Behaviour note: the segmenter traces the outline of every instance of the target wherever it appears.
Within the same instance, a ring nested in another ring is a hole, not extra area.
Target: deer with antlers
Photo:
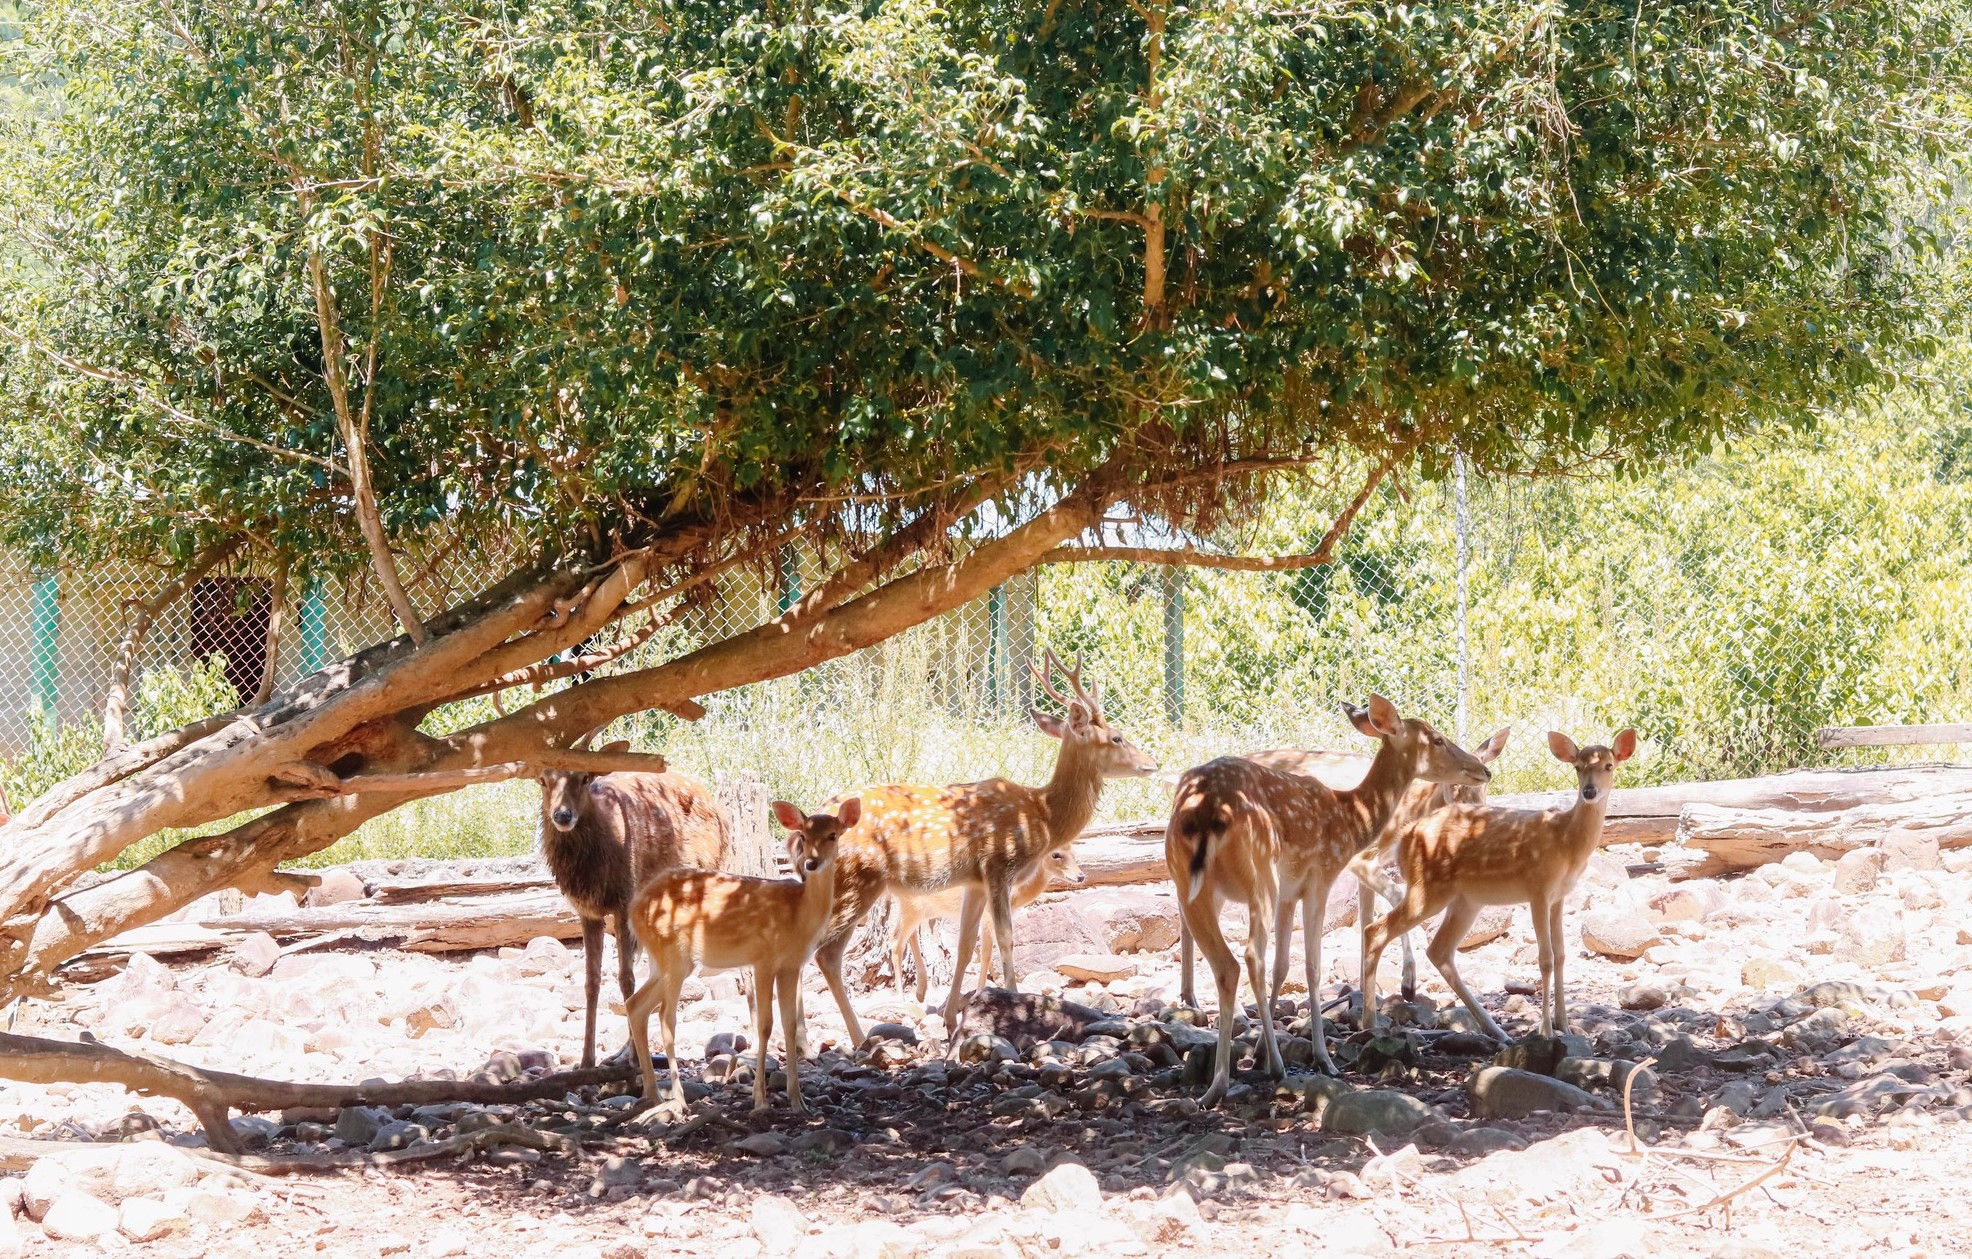
[[[1574,768],[1578,777],[1577,797],[1567,809],[1525,810],[1483,805],[1455,805],[1413,823],[1393,838],[1405,886],[1403,901],[1366,932],[1365,1009],[1374,1010],[1374,965],[1392,938],[1444,910],[1444,917],[1427,948],[1427,955],[1486,1032],[1502,1043],[1509,1039],[1456,972],[1456,945],[1485,905],[1530,905],[1541,973],[1541,1034],[1567,1028],[1563,973],[1562,908],[1600,843],[1614,768],[1635,754],[1636,734],[1626,727],[1606,746],[1579,747],[1563,733],[1548,733],[1551,755]]]
[[[806,814],[785,801],[773,802],[776,818],[792,832],[796,880],[780,880],[677,868],[660,873],[639,891],[629,909],[630,925],[652,959],[650,979],[626,1002],[631,1040],[640,1068],[647,1103],[656,1103],[656,1079],[649,1052],[649,1017],[658,1012],[671,1083],[669,1106],[675,1112],[684,1109],[674,1035],[683,981],[697,969],[753,968],[754,1026],[758,1056],[754,1082],[754,1111],[767,1109],[767,1049],[778,1000],[788,1055],[786,1074],[790,1110],[802,1113],[799,1063],[805,1052],[805,1027],[799,1004],[799,973],[828,925],[833,906],[840,836],[857,822],[859,801],[851,797],[831,812]]]
[[[550,874],[582,923],[585,965],[585,1019],[583,1067],[593,1066],[605,920],[614,920],[619,986],[627,1001],[635,987],[634,968],[636,945],[628,914],[633,894],[657,872],[677,866],[716,870],[729,860],[730,825],[710,787],[681,773],[601,773],[547,769],[538,778],[542,789],[541,846]],[[602,752],[627,751],[628,741],[612,742]]]
[[[1277,1077],[1283,1068],[1271,1017],[1286,963],[1293,904],[1300,902],[1308,935],[1305,951],[1311,1001],[1318,988],[1321,928],[1329,885],[1359,852],[1373,845],[1411,783],[1425,769],[1438,781],[1480,783],[1491,778],[1485,767],[1421,719],[1403,717],[1385,697],[1372,694],[1367,708],[1342,707],[1354,726],[1382,743],[1361,784],[1338,792],[1314,778],[1271,769],[1240,757],[1221,758],[1189,771],[1180,779],[1166,837],[1166,856],[1185,923],[1213,971],[1219,999],[1219,1038],[1214,1077],[1202,1104],[1217,1104],[1229,1085],[1238,967],[1218,923],[1218,909],[1225,900],[1243,903],[1249,908],[1247,963],[1261,1029],[1263,1068]],[[1310,1018],[1310,1035],[1320,1065],[1335,1074],[1316,1008]],[[1265,951],[1277,939],[1279,948],[1270,980]]]
[[[1050,851],[1070,845],[1091,820],[1106,778],[1144,776],[1156,771],[1155,763],[1106,722],[1099,689],[1082,685],[1080,662],[1065,671],[1050,648],[1034,675],[1045,693],[1063,706],[1061,718],[1033,709],[1035,725],[1061,743],[1053,773],[1047,784],[1035,788],[1000,778],[943,787],[881,786],[857,792],[862,804],[860,823],[845,833],[838,859],[835,913],[816,956],[853,1041],[860,1044],[863,1033],[842,978],[843,957],[854,929],[885,893],[919,896],[962,889],[957,956],[971,957],[982,918],[989,913],[1006,987],[1017,989],[1011,894],[1024,873]],[[965,989],[960,971],[942,1010],[946,1025],[953,1030]],[[1073,694],[1063,694],[1051,680],[1055,670],[1064,671]]]

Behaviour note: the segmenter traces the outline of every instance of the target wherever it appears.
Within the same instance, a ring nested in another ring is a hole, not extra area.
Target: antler
[[[1084,659],[1079,653],[1072,668],[1063,665],[1051,648],[1045,648],[1044,653],[1045,668],[1036,666],[1030,661],[1029,666],[1047,694],[1066,708],[1078,700],[1092,716],[1100,716],[1102,710],[1100,689],[1085,688],[1081,676]],[[1065,673],[1074,692],[1073,700],[1054,687],[1050,677],[1057,668]]]
[[[1044,650],[1044,663],[1039,665],[1029,660],[1029,668],[1045,693],[1066,708],[1071,701],[1056,688],[1052,681],[1052,673],[1061,665],[1051,646]]]

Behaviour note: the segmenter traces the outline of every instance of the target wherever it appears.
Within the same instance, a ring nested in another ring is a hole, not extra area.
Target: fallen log
[[[634,1081],[641,1073],[631,1061],[509,1082],[430,1080],[358,1084],[306,1084],[212,1071],[151,1054],[121,1050],[93,1041],[67,1042],[0,1032],[0,1076],[32,1083],[115,1083],[141,1095],[170,1097],[186,1105],[200,1121],[210,1149],[231,1155],[242,1153],[228,1116],[233,1109],[248,1112],[307,1107],[332,1108],[367,1105],[387,1107],[462,1102],[486,1105],[511,1104],[562,1095],[581,1087]]]
[[[1705,877],[1747,870],[1782,859],[1796,851],[1831,860],[1858,848],[1879,847],[1901,836],[1936,842],[1939,849],[1972,848],[1972,791],[1923,799],[1869,804],[1833,811],[1809,812],[1774,809],[1745,809],[1693,803],[1683,811],[1675,842],[1662,853],[1664,868],[1674,879]]]

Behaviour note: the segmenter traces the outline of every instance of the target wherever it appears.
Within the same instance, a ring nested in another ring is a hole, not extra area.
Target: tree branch
[[[236,553],[242,545],[242,539],[236,537],[215,543],[196,557],[190,567],[148,599],[134,605],[131,618],[119,643],[104,701],[103,712],[105,755],[113,756],[125,746],[128,715],[128,696],[137,657],[155,619],[185,594],[213,569]]]
[[[257,708],[272,698],[278,675],[280,647],[287,608],[287,590],[292,560],[284,555],[277,569],[270,590],[270,604],[269,617],[265,639],[262,675],[254,696],[246,706],[250,708]]]

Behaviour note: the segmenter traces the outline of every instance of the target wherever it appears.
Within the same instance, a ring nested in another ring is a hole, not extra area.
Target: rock
[[[1855,964],[1867,970],[1879,968],[1886,964],[1906,960],[1906,937],[1902,910],[1879,904],[1863,904],[1843,920],[1837,929],[1839,939],[1835,954],[1838,960]]]
[[[773,1157],[785,1153],[787,1147],[784,1140],[772,1133],[763,1132],[754,1134],[734,1143],[732,1148],[758,1157]]]
[[[1961,978],[1936,1002],[1941,1016],[1948,1018],[1972,1015],[1972,980]]]
[[[1553,1075],[1562,1061],[1568,1057],[1588,1058],[1594,1049],[1585,1038],[1576,1035],[1548,1036],[1533,1033],[1499,1050],[1492,1059],[1494,1065],[1522,1070],[1543,1075]]]
[[[1647,905],[1660,923],[1701,921],[1726,904],[1726,897],[1716,881],[1705,879],[1683,883],[1660,892],[1650,898]]]
[[[1582,940],[1585,947],[1601,955],[1622,959],[1634,959],[1653,946],[1664,942],[1648,916],[1635,910],[1616,907],[1606,907],[1586,913],[1582,919]]]
[[[749,1039],[743,1034],[727,1031],[722,1031],[711,1036],[705,1044],[702,1057],[708,1061],[716,1057],[725,1056],[737,1057],[751,1047]]]
[[[1055,960],[1052,967],[1067,979],[1101,983],[1106,983],[1131,977],[1138,972],[1136,963],[1113,954],[1097,954],[1079,953],[1064,956]]]
[[[1892,831],[1878,842],[1884,858],[1884,871],[1891,872],[1902,870],[1935,871],[1943,869],[1938,841],[1935,836],[1902,831]]]
[[[22,1204],[29,1217],[40,1220],[61,1192],[76,1191],[112,1204],[134,1196],[158,1196],[169,1190],[194,1183],[200,1169],[190,1158],[159,1141],[144,1141],[66,1153],[37,1160],[21,1183]]]
[[[1885,867],[1885,854],[1878,847],[1856,848],[1844,854],[1835,864],[1832,890],[1838,895],[1859,895],[1874,890]]]
[[[1281,1221],[1282,1229],[1316,1240],[1323,1257],[1378,1256],[1388,1254],[1394,1249],[1389,1236],[1370,1213],[1359,1209],[1338,1211],[1297,1204],[1286,1210]]]
[[[181,1207],[170,1205],[160,1199],[145,1197],[132,1197],[123,1202],[118,1213],[118,1225],[122,1233],[133,1241],[147,1242],[187,1230],[191,1227],[192,1221]]]
[[[194,1223],[218,1227],[236,1224],[249,1219],[258,1208],[250,1196],[237,1191],[200,1187],[190,1191],[185,1198],[185,1212]]]
[[[761,1245],[765,1254],[771,1256],[789,1256],[807,1233],[807,1223],[801,1212],[787,1198],[771,1195],[764,1195],[754,1200],[749,1215],[749,1230]]]
[[[209,1020],[204,1010],[192,1001],[178,998],[150,1021],[146,1034],[150,1040],[163,1045],[179,1045],[192,1043],[204,1030]]]
[[[271,935],[264,932],[254,932],[243,937],[234,944],[228,954],[228,965],[235,971],[253,979],[267,975],[281,959],[281,949]]]
[[[1452,1153],[1467,1156],[1482,1157],[1504,1151],[1519,1151],[1527,1148],[1527,1142],[1516,1134],[1500,1129],[1481,1126],[1468,1129],[1457,1134],[1443,1147]]]
[[[816,1236],[807,1238],[794,1252],[793,1259],[911,1259],[922,1252],[924,1243],[917,1235],[890,1221],[874,1220],[860,1223],[831,1226]]]
[[[1657,1070],[1666,1073],[1684,1072],[1710,1063],[1713,1056],[1698,1047],[1689,1035],[1680,1034],[1666,1041],[1655,1053]]]
[[[1396,1135],[1407,1134],[1424,1122],[1441,1117],[1435,1108],[1408,1094],[1394,1090],[1359,1090],[1332,1098],[1321,1113],[1322,1131],[1344,1135],[1361,1135],[1378,1131]]]
[[[1721,1107],[1740,1117],[1746,1117],[1757,1103],[1760,1092],[1759,1086],[1749,1080],[1730,1080],[1713,1093],[1707,1104],[1708,1108]]]
[[[871,1026],[866,1033],[862,1048],[868,1048],[874,1044],[887,1040],[900,1042],[906,1045],[917,1045],[919,1041],[918,1033],[912,1028],[899,1023],[883,1022]]]
[[[558,972],[567,968],[573,960],[570,951],[560,940],[549,936],[539,936],[531,938],[514,961],[521,974],[531,976]]]
[[[1799,969],[1782,960],[1763,956],[1755,956],[1746,960],[1742,965],[1740,974],[1741,982],[1751,989],[1762,990],[1781,988],[1798,988],[1804,977]]]
[[[55,1240],[90,1243],[118,1230],[118,1214],[117,1209],[87,1193],[71,1189],[58,1194],[50,1204],[41,1219],[41,1224],[48,1237]]]
[[[1020,1054],[1011,1041],[1004,1037],[987,1032],[973,1032],[958,1044],[955,1055],[959,1062],[970,1064],[1006,1062],[1017,1060]]]
[[[589,1187],[589,1193],[592,1198],[600,1198],[608,1195],[611,1190],[632,1189],[641,1183],[643,1170],[642,1166],[637,1160],[619,1155],[613,1155],[606,1158],[596,1170]]]
[[[1648,981],[1641,981],[1623,986],[1618,992],[1618,1003],[1624,1010],[1653,1010],[1663,1007],[1669,1000],[1668,992],[1661,985]]]
[[[1031,1184],[1020,1197],[1024,1208],[1069,1212],[1100,1212],[1103,1204],[1102,1194],[1094,1176],[1085,1165],[1063,1161]]]
[[[1483,946],[1505,935],[1514,922],[1515,906],[1484,906],[1457,945],[1459,951],[1469,951]]]
[[[319,882],[304,895],[303,904],[310,907],[328,906],[366,899],[368,895],[367,888],[361,879],[349,870],[337,868],[319,871]]]
[[[1449,1177],[1444,1186],[1455,1201],[1502,1206],[1524,1201],[1545,1201],[1573,1197],[1620,1174],[1621,1162],[1612,1151],[1608,1139],[1595,1129],[1581,1129],[1530,1145],[1526,1150],[1495,1153]]]
[[[406,1148],[420,1141],[428,1141],[431,1136],[430,1129],[424,1125],[411,1120],[391,1121],[381,1124],[368,1146],[370,1152],[385,1152]]]
[[[1473,1118],[1520,1118],[1541,1111],[1570,1112],[1587,1109],[1598,1109],[1602,1106],[1595,1097],[1581,1089],[1554,1078],[1508,1067],[1490,1066],[1476,1069],[1468,1079],[1466,1088]]]
[[[790,1149],[796,1153],[836,1154],[854,1145],[856,1139],[852,1134],[841,1129],[825,1127],[805,1131],[790,1142]]]
[[[1072,915],[1111,953],[1160,952],[1178,943],[1180,914],[1174,894],[1139,888],[1118,887],[1081,892],[1069,899]],[[1023,938],[1034,909],[1028,909],[1022,923]]]
[[[367,1148],[376,1137],[383,1124],[390,1121],[388,1115],[376,1109],[360,1106],[346,1106],[339,1112],[334,1129],[334,1135],[352,1148]]]
[[[1035,1147],[1023,1145],[1015,1148],[1003,1158],[1000,1165],[1002,1173],[1010,1177],[1017,1176],[1032,1176],[1040,1174],[1047,1167],[1047,1155]]]
[[[24,1245],[19,1226],[11,1211],[0,1211],[0,1259],[21,1259]]]
[[[1015,1042],[1059,1039],[1078,1043],[1093,1025],[1106,1021],[1109,1016],[1102,1011],[1055,997],[1034,993],[1014,993],[1006,990],[989,988],[975,992],[964,1011],[961,1026],[968,1034],[989,1033]]]
[[[435,1000],[412,1010],[405,1016],[406,1035],[414,1039],[421,1038],[430,1031],[450,1029],[459,1026],[460,1018],[455,1001],[448,993]]]

